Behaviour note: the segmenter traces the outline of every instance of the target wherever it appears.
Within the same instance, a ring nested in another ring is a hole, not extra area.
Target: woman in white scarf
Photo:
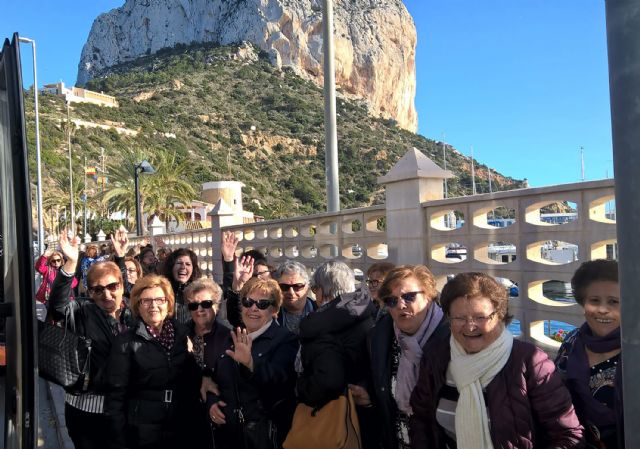
[[[431,355],[427,364],[423,358],[417,385],[412,395],[411,404],[414,414],[411,420],[411,447],[475,449],[552,447],[557,448],[573,448],[582,446],[582,429],[575,414],[569,394],[545,353],[531,344],[515,340],[506,327],[509,319],[507,291],[491,277],[482,273],[463,273],[458,275],[443,288],[440,301],[443,311],[450,318],[451,338],[435,341],[423,350]]]

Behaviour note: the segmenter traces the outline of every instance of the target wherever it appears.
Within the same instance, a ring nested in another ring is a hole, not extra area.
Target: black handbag
[[[38,321],[38,364],[40,377],[64,387],[67,392],[79,394],[88,391],[89,377],[91,349],[91,339],[76,334],[74,315],[68,306],[63,326]]]

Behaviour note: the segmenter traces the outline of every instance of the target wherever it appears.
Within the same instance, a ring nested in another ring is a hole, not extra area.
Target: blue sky
[[[419,115],[419,133],[437,140],[443,139],[467,155],[473,145],[476,159],[507,175],[528,179],[533,187],[580,180],[580,146],[584,147],[586,180],[599,179],[612,175],[612,153],[607,64],[604,0],[403,0],[414,19],[418,35],[416,107]],[[0,17],[0,37],[10,37],[14,30],[37,41],[39,85],[62,80],[69,84],[75,81],[80,53],[94,18],[100,13],[122,5],[125,0],[59,1],[23,0],[7,2]],[[33,84],[30,47],[25,46],[22,52],[25,84]]]

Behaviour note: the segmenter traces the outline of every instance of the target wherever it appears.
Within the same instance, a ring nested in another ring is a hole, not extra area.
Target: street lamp
[[[35,117],[35,131],[36,153],[37,181],[36,199],[37,203],[38,231],[38,246],[39,254],[44,254],[44,230],[42,204],[42,185],[41,162],[41,153],[40,140],[39,121],[38,90],[36,60],[36,44],[35,40],[24,37],[19,37],[19,42],[29,43],[32,47],[33,73],[34,79],[34,95]]]
[[[140,208],[139,174],[142,173],[152,174],[156,172],[148,161],[145,160],[134,166],[134,181],[135,195],[136,217],[136,235],[141,237],[142,233],[142,212]]]

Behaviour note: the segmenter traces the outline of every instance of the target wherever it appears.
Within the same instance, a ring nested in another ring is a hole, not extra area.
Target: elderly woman
[[[275,319],[282,304],[282,293],[276,281],[253,278],[244,285],[241,291],[241,316],[246,329],[238,328],[226,338],[225,353],[220,354],[217,338],[210,334],[205,337],[205,364],[213,370],[213,379],[219,386],[219,395],[209,395],[208,401],[209,415],[216,428],[214,434],[216,449],[235,448],[253,449],[264,448],[280,448],[290,426],[295,406],[294,386],[295,382],[294,362],[299,348],[296,336],[276,323]]]
[[[367,334],[373,325],[372,315],[374,307],[366,291],[355,291],[355,277],[353,272],[344,262],[332,261],[325,263],[315,270],[312,280],[312,286],[319,308],[301,321],[300,326],[301,358],[301,372],[297,382],[298,400],[306,405],[319,408],[342,395],[350,384],[354,386],[364,386],[370,374],[366,340]],[[361,407],[357,407],[363,435],[366,435],[369,421]]]
[[[107,389],[107,362],[112,345],[117,335],[133,324],[131,312],[123,301],[124,285],[121,268],[113,262],[99,262],[92,265],[87,274],[88,298],[80,297],[71,301],[70,292],[78,259],[78,238],[69,239],[65,232],[60,235],[60,248],[68,260],[60,270],[52,287],[49,304],[53,319],[64,320],[69,314],[73,314],[77,333],[92,340],[88,391],[79,395],[65,394],[65,414],[67,429],[76,449],[109,448],[110,434],[108,428],[108,421],[104,413],[104,402]],[[116,259],[121,265],[128,243],[126,232],[117,231],[114,246],[117,255]]]
[[[437,297],[436,282],[430,271],[423,265],[412,266],[408,265],[395,268],[388,272],[384,281],[377,290],[379,299],[388,312],[377,322],[371,333],[369,349],[370,353],[372,382],[370,389],[371,394],[362,388],[351,386],[356,403],[364,406],[373,405],[377,424],[372,431],[377,430],[378,438],[385,449],[409,448],[408,422],[411,415],[410,396],[417,381],[419,367],[423,354],[423,348],[431,338],[445,338],[449,336],[449,327],[441,309],[436,302]]]
[[[413,414],[410,418],[410,443],[412,448],[560,448],[583,447],[582,428],[575,413],[569,394],[554,366],[545,353],[530,343],[515,340],[506,327],[509,319],[507,290],[491,277],[482,273],[463,273],[457,275],[445,285],[440,298],[441,307],[451,323],[451,338],[432,338],[425,347],[418,380],[410,401]]]
[[[147,275],[138,281],[131,293],[131,309],[138,319],[133,328],[119,335],[113,345],[109,361],[108,392],[105,408],[111,422],[111,434],[117,448],[163,448],[188,447],[197,443],[204,430],[193,428],[202,422],[192,420],[193,410],[197,410],[201,380],[201,371],[188,348],[187,329],[172,319],[175,303],[171,285],[166,278],[156,275]]]
[[[60,268],[64,263],[63,254],[58,251],[46,250],[44,254],[36,261],[35,270],[42,275],[42,282],[36,294],[36,300],[45,305],[47,305],[52,286]],[[72,280],[72,289],[75,288],[78,283],[75,277]]]
[[[556,361],[557,368],[563,373],[578,415],[585,428],[586,437],[590,447],[612,449],[623,447],[623,432],[620,321],[620,289],[618,281],[618,266],[615,260],[595,260],[583,263],[574,274],[571,283],[576,301],[584,309],[585,323],[580,327],[567,335],[559,351]]]
[[[376,306],[375,321],[377,323],[387,311],[380,299],[379,292],[386,276],[395,266],[395,265],[389,262],[378,262],[371,265],[368,269],[366,274],[367,274],[366,284],[375,306]]]
[[[299,330],[300,321],[316,309],[318,305],[314,301],[307,297],[309,286],[309,276],[305,266],[298,262],[294,261],[286,260],[272,273],[272,277],[278,282],[283,294],[283,305],[277,319],[278,323],[288,329],[292,332],[297,334]]]

